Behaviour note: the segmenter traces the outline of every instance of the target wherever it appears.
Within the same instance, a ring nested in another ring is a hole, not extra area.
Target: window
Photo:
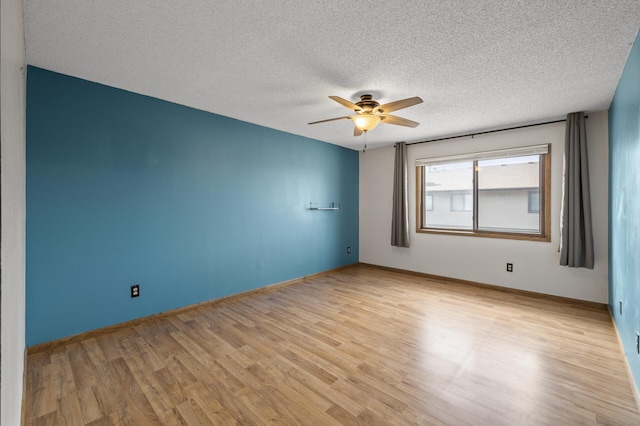
[[[550,157],[548,144],[537,146],[416,160],[417,183],[417,232],[426,232],[504,238],[550,241],[549,211]]]
[[[472,211],[473,205],[473,199],[471,193],[451,193],[450,200],[451,208],[450,206],[450,211]]]
[[[426,194],[425,197],[425,210],[429,211],[433,211],[433,195],[429,194]]]
[[[528,196],[528,212],[531,213],[539,213],[540,211],[540,195],[539,191],[535,190],[537,191],[529,191]]]

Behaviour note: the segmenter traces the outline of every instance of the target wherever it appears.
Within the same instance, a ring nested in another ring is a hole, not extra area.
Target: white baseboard
[[[630,366],[628,360],[626,356],[624,346],[620,334],[613,316],[609,308],[610,319],[611,318],[618,341],[618,342],[623,354],[626,368],[627,368],[627,374],[629,378],[630,383],[632,392],[639,412],[640,412],[640,391],[634,377]]]

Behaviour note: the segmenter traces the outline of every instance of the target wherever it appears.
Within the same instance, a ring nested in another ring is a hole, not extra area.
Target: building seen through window
[[[545,160],[547,153],[533,155],[509,156],[502,158],[476,159],[472,161],[461,161],[455,158],[450,161],[437,161],[433,164],[428,164],[428,160],[418,160],[427,163],[418,167],[420,187],[419,194],[422,202],[418,220],[420,230],[458,231],[539,235],[544,234],[544,211],[541,211],[541,196],[545,190]]]

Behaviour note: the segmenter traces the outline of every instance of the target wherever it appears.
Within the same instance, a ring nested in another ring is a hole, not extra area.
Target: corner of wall
[[[0,67],[0,92],[2,93],[0,109],[1,181],[1,229],[0,256],[2,267],[0,280],[1,290],[1,373],[0,404],[2,408],[0,415],[0,425],[17,425],[21,422],[25,359],[25,201],[25,162],[26,96],[25,69],[26,59],[24,35],[23,0],[3,0],[0,4],[0,33],[2,59]]]

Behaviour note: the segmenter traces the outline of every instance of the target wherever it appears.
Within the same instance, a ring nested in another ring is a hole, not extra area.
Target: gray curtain
[[[566,123],[562,202],[560,253],[560,265],[572,267],[582,267],[593,269],[594,261],[593,240],[591,218],[586,131],[584,112],[568,114]]]
[[[391,238],[391,245],[399,247],[409,247],[409,229],[408,212],[407,177],[406,144],[403,142],[395,144],[394,178],[393,191],[392,223]]]

